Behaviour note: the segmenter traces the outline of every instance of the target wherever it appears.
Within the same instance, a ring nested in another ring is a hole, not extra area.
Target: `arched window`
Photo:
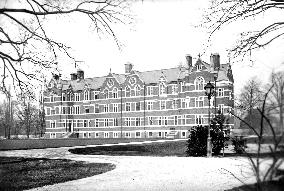
[[[126,97],[130,97],[131,96],[130,93],[130,88],[128,87],[125,88],[125,93]]]
[[[117,98],[118,96],[118,90],[119,89],[115,88],[113,90],[113,98]]]
[[[140,92],[141,88],[138,86],[136,86],[135,89],[135,96],[140,96]]]
[[[109,94],[108,90],[104,90],[104,98],[107,99],[109,98]]]
[[[204,90],[204,79],[202,77],[198,77],[195,81],[195,90]]]
[[[89,100],[89,92],[90,91],[86,90],[84,92],[84,100]]]

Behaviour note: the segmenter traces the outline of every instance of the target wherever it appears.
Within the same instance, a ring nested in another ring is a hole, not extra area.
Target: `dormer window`
[[[204,90],[204,79],[202,77],[198,77],[195,81],[195,90]]]
[[[118,90],[119,89],[115,88],[113,90],[113,98],[117,98],[118,96]]]
[[[85,90],[87,91],[84,91],[84,100],[89,100],[89,91]]]
[[[166,87],[165,83],[161,83],[159,86],[159,94],[161,95],[165,95],[166,93]]]
[[[141,88],[138,86],[136,86],[135,89],[135,96],[140,96],[140,92]]]
[[[126,87],[125,90],[126,97],[130,97],[130,88],[128,87]]]
[[[197,70],[202,70],[202,65],[200,64],[197,65]]]
[[[104,98],[107,99],[109,98],[109,94],[108,90],[105,90],[104,93]]]

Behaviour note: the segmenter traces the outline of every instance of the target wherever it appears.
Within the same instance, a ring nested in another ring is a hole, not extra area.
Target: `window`
[[[125,97],[130,97],[131,96],[130,93],[130,88],[128,87],[126,87],[125,92]]]
[[[195,81],[195,90],[204,90],[204,79],[202,77],[198,77]]]
[[[185,83],[183,82],[180,83],[181,91],[182,92],[186,91],[185,90]]]
[[[136,86],[135,89],[135,96],[140,96],[140,94],[141,88],[138,86]]]
[[[148,137],[152,137],[153,136],[153,132],[148,132]]]
[[[141,138],[141,133],[140,132],[136,132],[135,135],[136,138]]]
[[[125,111],[131,111],[131,103],[126,103],[125,106]]]
[[[73,127],[76,127],[76,120],[73,120]]]
[[[107,104],[106,104],[102,107],[104,108],[104,112],[107,113],[109,110],[109,108]]]
[[[67,95],[67,101],[73,101],[72,98],[73,96],[71,92],[70,91]]]
[[[51,121],[50,126],[50,128],[55,128],[56,126],[56,122],[55,121]]]
[[[104,125],[105,127],[109,127],[109,119],[104,119]]]
[[[99,137],[99,133],[97,131],[95,134],[95,138],[98,138]]]
[[[113,138],[118,138],[118,132],[113,132]]]
[[[105,90],[104,93],[104,99],[108,99],[109,98],[109,94],[108,90]]]
[[[56,138],[56,133],[51,133],[50,136],[50,138]]]
[[[118,98],[118,90],[119,89],[115,88],[113,90],[113,98]]]
[[[182,115],[181,118],[181,125],[185,125],[186,123],[186,115]]]
[[[89,108],[85,108],[85,113],[90,113],[90,109]]]
[[[99,127],[99,119],[95,119],[95,127]]]
[[[99,99],[99,92],[95,91],[97,92],[94,92],[94,99]]]
[[[181,137],[184,138],[186,137],[186,132],[183,131],[181,134]]]
[[[149,101],[145,103],[147,103],[147,110],[153,110],[153,101]]]
[[[188,108],[189,106],[189,99],[181,99],[181,107],[184,108]]]
[[[217,95],[219,97],[223,97],[224,95],[224,88],[218,88]]]
[[[172,94],[177,94],[178,92],[178,88],[176,84],[175,84],[173,85],[172,86]]]
[[[52,94],[50,97],[50,102],[54,102],[54,96]]]
[[[174,116],[174,125],[178,125],[178,116]]]
[[[158,132],[158,137],[162,137],[162,132]]]
[[[204,97],[198,97],[196,101],[196,107],[203,107],[204,105]]]
[[[223,115],[224,113],[224,104],[219,104],[218,107],[218,111],[220,111]]]
[[[161,125],[168,125],[168,122],[167,117],[159,117],[159,119],[158,124]]]
[[[118,118],[114,118],[113,120],[114,126],[119,126],[118,122]]]
[[[204,123],[204,118],[200,115],[196,115],[196,124],[200,124],[199,125]]]
[[[99,113],[99,104],[95,104],[95,113]]]
[[[200,64],[197,65],[197,70],[202,70],[202,65]]]
[[[79,93],[75,93],[75,101],[80,101],[80,94]]]
[[[130,118],[125,118],[125,126],[130,126],[131,124]]]
[[[104,138],[109,138],[109,132],[104,132]]]
[[[113,105],[113,112],[118,112],[118,105],[119,104],[115,103]]]
[[[66,97],[64,93],[62,93],[62,101],[66,101]]]
[[[141,107],[140,106],[140,102],[136,102],[135,105],[136,111],[140,111]]]
[[[149,125],[153,125],[154,123],[153,117],[149,117],[148,120],[149,118]]]
[[[140,126],[141,124],[141,120],[138,116],[136,119],[135,117],[135,126]]]
[[[87,127],[88,123],[87,119],[86,121],[85,119],[83,125],[84,123],[84,127]]]
[[[161,102],[160,100],[160,110],[162,110],[166,109],[166,101],[162,100]]]
[[[131,138],[131,133],[129,132],[125,132],[125,137],[127,138]]]
[[[154,87],[150,86],[148,87],[147,88],[147,95],[153,95],[154,89]]]
[[[174,99],[173,101],[172,99],[172,109],[178,109],[178,100]]]
[[[165,83],[160,83],[159,88],[159,94],[161,95],[165,95],[166,93],[166,87]]]
[[[80,127],[80,120],[77,120],[77,125],[75,126]]]
[[[89,100],[89,91],[85,90],[87,91],[84,91],[84,100]]]

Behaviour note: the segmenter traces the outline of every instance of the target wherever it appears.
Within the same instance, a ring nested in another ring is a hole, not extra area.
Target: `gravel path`
[[[233,177],[233,174],[247,183],[253,183],[254,179],[250,171],[250,165],[245,158],[225,158],[185,157],[164,157],[120,156],[86,155],[77,155],[69,153],[67,148],[52,148],[48,149],[19,150],[9,151],[1,151],[0,156],[15,156],[30,157],[63,158],[82,161],[95,162],[104,162],[116,164],[116,169],[103,174],[81,179],[58,184],[41,187],[32,190],[52,190],[56,191],[61,190],[71,191],[84,190],[133,190],[137,191],[142,190],[166,190],[170,191],[175,190],[222,190],[231,188],[235,186],[242,185],[240,181]]]

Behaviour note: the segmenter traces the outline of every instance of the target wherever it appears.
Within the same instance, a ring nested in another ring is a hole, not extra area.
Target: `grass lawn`
[[[69,151],[74,154],[96,155],[113,155],[118,156],[116,155],[135,156],[186,156],[186,150],[187,145],[186,141],[177,141],[175,142],[153,143],[139,144],[125,145],[103,146],[94,147],[82,148],[70,149]]]
[[[108,163],[90,163],[79,161],[73,161],[65,159],[49,159],[43,158],[39,159],[33,158],[2,157],[0,158],[0,190],[21,190],[34,188],[52,184],[64,182],[83,178],[107,172],[114,169],[115,165]]]

